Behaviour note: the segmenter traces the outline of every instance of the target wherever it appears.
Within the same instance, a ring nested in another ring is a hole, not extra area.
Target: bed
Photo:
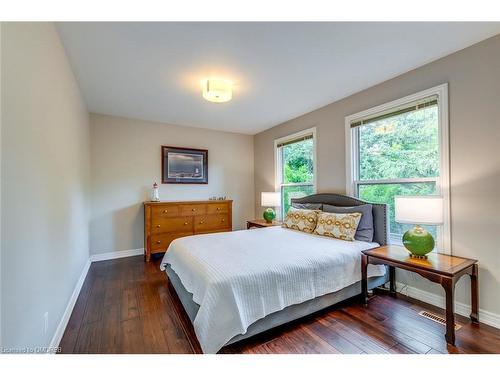
[[[204,353],[215,353],[225,346],[305,316],[357,295],[361,293],[361,251],[387,244],[387,209],[385,205],[372,204],[373,226],[373,242],[345,241],[280,227],[276,227],[192,236],[178,239],[172,242],[161,263],[161,269],[166,272],[172,286],[193,326],[196,337]],[[336,194],[318,194],[292,200],[292,204],[324,204],[346,207],[363,205],[367,203],[354,198]],[[382,285],[389,280],[385,267],[371,265],[368,270],[369,289]]]

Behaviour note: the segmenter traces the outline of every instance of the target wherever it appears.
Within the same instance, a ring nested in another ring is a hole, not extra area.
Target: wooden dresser
[[[145,261],[150,261],[151,254],[165,252],[170,244],[174,239],[191,235],[196,234],[223,232],[232,230],[232,200],[221,200],[211,201],[206,201],[159,202],[144,202],[144,237]]]

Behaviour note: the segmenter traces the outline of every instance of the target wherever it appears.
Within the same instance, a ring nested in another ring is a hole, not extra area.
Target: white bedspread
[[[379,244],[357,241],[349,242],[277,227],[193,236],[178,239],[172,242],[162,261],[162,271],[168,263],[179,277],[186,290],[193,294],[193,299],[200,307],[193,323],[195,332],[204,353],[215,353],[236,334],[244,334],[249,326],[256,321],[272,313],[294,304],[298,304],[322,295],[336,291],[355,283],[361,279],[361,250],[377,247]],[[385,267],[369,265],[368,276],[382,276],[385,272]]]

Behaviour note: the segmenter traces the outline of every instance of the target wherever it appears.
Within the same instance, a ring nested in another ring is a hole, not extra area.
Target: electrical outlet
[[[49,312],[45,312],[44,315],[44,335],[46,335],[48,331],[49,317]]]

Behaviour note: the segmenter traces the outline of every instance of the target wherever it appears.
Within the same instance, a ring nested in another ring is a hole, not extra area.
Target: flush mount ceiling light
[[[232,98],[232,82],[222,79],[211,79],[205,79],[202,84],[203,86],[203,97],[210,102],[221,103],[230,101]]]

